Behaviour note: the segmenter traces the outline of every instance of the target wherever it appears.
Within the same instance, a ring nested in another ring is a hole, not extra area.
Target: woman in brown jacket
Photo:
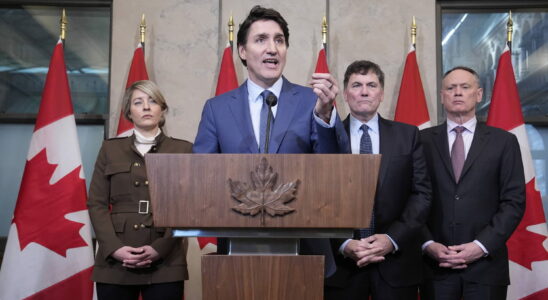
[[[158,299],[182,299],[184,280],[188,278],[186,262],[186,240],[171,238],[171,230],[163,228],[156,228],[153,223],[144,158],[145,153],[191,153],[192,143],[165,136],[161,129],[165,122],[164,115],[168,107],[162,94],[153,82],[145,80],[136,82],[128,88],[124,96],[124,115],[134,123],[134,133],[131,137],[109,139],[104,141],[98,156],[90,188],[88,203],[89,212],[98,243],[98,247],[92,279],[97,282],[97,292],[99,300],[108,299],[137,299],[141,292],[143,300]]]

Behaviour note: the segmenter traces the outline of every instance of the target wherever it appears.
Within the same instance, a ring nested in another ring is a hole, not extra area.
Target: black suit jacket
[[[399,248],[398,252],[386,254],[386,260],[378,264],[380,275],[390,284],[394,286],[408,286],[420,283],[422,279],[421,252],[419,237],[421,229],[426,221],[430,207],[431,195],[431,189],[422,147],[419,141],[419,133],[417,127],[384,119],[379,116],[380,151],[382,155],[374,206],[375,210],[375,232],[387,234],[398,244]],[[346,279],[354,273],[359,271],[355,261],[349,258],[344,258],[338,250],[344,240],[338,239],[332,239],[333,252],[336,253],[337,273],[326,280],[326,285],[342,287],[346,286]],[[343,122],[348,136],[350,119],[348,118]],[[351,152],[349,147],[346,152]]]
[[[467,243],[478,239],[486,248],[490,254],[469,265],[466,269],[459,271],[441,268],[430,258],[425,256],[428,277],[442,277],[452,272],[462,273],[465,280],[492,285],[509,285],[509,272],[506,242],[520,221],[525,209],[525,180],[519,145],[515,136],[503,130],[477,123],[475,133],[458,184],[454,177],[450,159],[446,122],[444,124],[421,131],[421,141],[423,145],[429,171],[432,181],[433,193],[432,210],[424,232],[423,241],[433,240],[447,246]]]

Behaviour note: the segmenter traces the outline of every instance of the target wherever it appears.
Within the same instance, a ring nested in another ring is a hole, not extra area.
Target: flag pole
[[[416,45],[417,27],[415,17],[414,15],[412,19],[411,32],[411,39],[413,47],[416,49]]]
[[[143,49],[143,54],[145,51],[145,41],[146,27],[145,14],[143,13],[141,18],[140,27],[140,42]]]
[[[328,26],[325,14],[322,21],[322,40],[323,46],[325,50],[327,56],[327,30]]]
[[[60,21],[60,38],[64,45],[66,34],[68,22],[66,16],[66,12],[64,8],[63,7],[62,14]]]
[[[509,14],[509,15],[507,23],[507,43],[509,48],[511,49],[512,38],[513,30],[513,26],[512,13],[510,9]]]
[[[227,26],[228,24],[228,28],[229,38],[230,47],[233,48],[234,30],[234,22],[232,14],[231,13]]]

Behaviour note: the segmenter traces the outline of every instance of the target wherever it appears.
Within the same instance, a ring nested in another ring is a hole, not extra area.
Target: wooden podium
[[[203,299],[323,299],[324,256],[298,255],[300,238],[311,238],[352,237],[353,229],[369,227],[380,163],[380,155],[321,154],[149,154],[145,156],[155,226],[175,228],[177,236],[212,236],[229,238],[229,255],[210,255],[202,257],[202,275]]]

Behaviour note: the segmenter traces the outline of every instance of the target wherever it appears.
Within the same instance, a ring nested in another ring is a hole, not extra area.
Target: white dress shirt
[[[351,147],[352,154],[360,154],[360,144],[363,133],[361,126],[364,124],[368,126],[368,132],[370,136],[372,144],[372,154],[380,154],[380,142],[379,121],[379,117],[377,113],[367,123],[363,123],[351,115],[350,116],[350,122],[349,126]],[[352,239],[348,239],[340,246],[339,251],[340,253],[344,254],[344,249],[348,243]],[[394,247],[394,252],[398,250],[399,248],[397,244],[389,235],[387,235]]]
[[[250,114],[253,129],[255,137],[258,146],[259,148],[260,142],[260,121],[261,111],[263,103],[263,99],[261,94],[265,89],[254,83],[251,79],[247,79],[246,83],[247,85]],[[334,106],[331,116],[329,124],[325,122],[320,118],[313,112],[314,117],[317,123],[324,127],[329,128],[334,127],[337,112]],[[266,89],[273,93],[279,100],[280,96],[283,84],[283,79],[281,76],[272,86]],[[274,119],[276,117],[278,105],[272,107],[272,111]]]
[[[456,138],[456,133],[454,130],[455,127],[460,126],[464,127],[466,129],[460,134],[462,134],[465,150],[465,160],[469,152],[472,142],[477,122],[476,116],[472,118],[463,124],[459,124],[448,119],[447,120],[447,131],[449,147],[448,149],[452,149],[453,144]]]

